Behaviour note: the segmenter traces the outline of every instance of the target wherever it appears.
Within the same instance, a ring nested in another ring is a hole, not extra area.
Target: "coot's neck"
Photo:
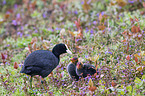
[[[60,54],[56,51],[53,49],[52,52],[55,56],[59,59]]]
[[[73,63],[75,64],[74,65],[76,66],[78,61]]]
[[[52,49],[52,53],[59,59],[59,57],[62,53],[56,46]]]

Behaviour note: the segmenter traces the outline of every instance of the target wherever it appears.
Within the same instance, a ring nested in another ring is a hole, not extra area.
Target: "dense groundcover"
[[[32,95],[51,96],[120,96],[145,96],[145,27],[145,4],[144,0],[1,0],[0,3],[0,95],[3,96],[5,95],[10,96],[28,96]],[[54,69],[52,74],[45,78],[44,89],[41,83],[41,77],[37,76],[33,78],[32,88],[30,88],[29,77],[28,75],[20,73],[23,64],[26,57],[32,52],[36,50],[52,50],[53,46],[59,43],[64,43],[68,45],[73,54],[72,55],[66,54],[61,55],[59,65]],[[70,59],[75,56],[78,57],[80,62],[86,63],[90,63],[98,68],[98,73],[93,76],[89,76],[85,78],[81,78],[76,83],[73,88],[67,88],[72,84],[72,80],[66,70],[67,66],[70,62]]]

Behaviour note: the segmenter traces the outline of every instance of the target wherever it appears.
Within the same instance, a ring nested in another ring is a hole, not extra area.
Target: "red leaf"
[[[1,56],[3,60],[6,59],[6,58],[2,52],[1,55]]]
[[[143,6],[145,9],[145,2],[143,2]]]
[[[14,68],[17,69],[18,67],[18,66],[17,62],[14,62]]]
[[[30,4],[32,5],[30,5],[32,9],[35,9],[36,4],[36,0],[35,1]]]
[[[72,31],[68,30],[68,31],[74,38],[75,35]]]
[[[8,12],[13,13],[13,10],[12,9],[8,9]]]
[[[135,24],[134,23],[134,21],[131,17],[130,19],[131,25]]]
[[[133,27],[132,25],[131,32],[135,33],[140,32],[140,28],[134,25]]]
[[[137,17],[135,15],[135,21],[138,22],[139,21]]]
[[[126,39],[125,39],[120,42],[126,42]]]
[[[141,32],[139,25],[138,27],[138,32]]]
[[[53,72],[51,72],[48,76],[48,77],[53,76]]]
[[[36,37],[32,38],[32,39],[30,43],[33,44],[35,42],[37,42],[37,37]]]
[[[129,43],[127,46],[127,53],[129,50]]]
[[[93,92],[94,91],[97,89],[95,86],[89,86],[89,88],[88,89]]]
[[[100,23],[102,21],[103,17],[101,13],[100,12],[99,17]]]
[[[87,0],[84,0],[84,4],[82,6],[84,10],[84,11],[88,12],[89,11],[91,7],[90,6],[87,2]]]
[[[131,37],[133,35],[130,33],[128,33],[128,36]]]
[[[97,71],[98,67],[98,66],[97,64],[95,68],[96,70]],[[96,73],[97,73],[97,72],[96,72]]]
[[[104,30],[106,27],[103,25],[99,25],[98,28],[100,30]]]
[[[79,31],[79,35],[78,33],[77,37],[81,37],[82,39],[83,36],[82,29],[77,30]]]
[[[8,19],[10,16],[10,14],[5,14],[5,19]]]
[[[41,0],[45,3],[46,3],[47,0]]]
[[[29,2],[29,0],[23,0],[23,4],[27,5]]]
[[[41,40],[43,41],[43,36],[41,36]]]
[[[32,45],[32,47],[35,51],[36,49],[36,45],[35,41]]]
[[[130,55],[127,55],[126,58],[129,62],[130,59]]]
[[[116,0],[117,4],[121,7],[123,7],[128,3],[123,0]]]
[[[80,19],[79,19],[74,22],[78,29],[80,29]]]
[[[117,84],[113,81],[112,80],[111,84],[114,88]]]
[[[138,58],[136,56],[135,58],[135,62],[138,62]]]
[[[116,4],[115,3],[111,1],[110,3],[112,6]]]
[[[140,14],[143,15],[145,14],[145,11],[141,11]]]
[[[126,29],[122,34],[125,34],[126,36],[127,32]]]
[[[130,20],[132,23],[134,21],[131,17]]]
[[[31,53],[31,49],[29,44],[28,43],[29,53]]]

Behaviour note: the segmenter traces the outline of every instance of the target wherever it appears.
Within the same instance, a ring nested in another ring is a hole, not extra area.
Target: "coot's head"
[[[78,58],[77,57],[73,57],[72,59],[71,57],[71,62],[76,65],[78,61]]]
[[[64,53],[68,53],[71,54],[73,53],[69,50],[67,45],[62,43],[55,45],[53,49],[52,50],[53,54],[57,57],[60,57],[58,56]]]
[[[77,67],[76,65],[77,69],[82,69],[84,67],[83,63],[79,62],[77,62]]]

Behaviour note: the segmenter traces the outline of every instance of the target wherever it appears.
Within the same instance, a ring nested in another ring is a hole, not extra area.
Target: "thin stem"
[[[30,76],[30,86],[32,89],[32,76]]]

